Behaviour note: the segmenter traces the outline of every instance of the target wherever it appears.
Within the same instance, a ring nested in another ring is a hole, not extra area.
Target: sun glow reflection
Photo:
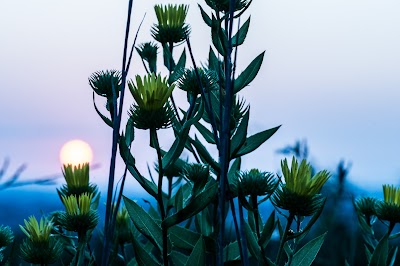
[[[93,153],[91,148],[89,144],[81,140],[75,139],[77,140],[72,140],[65,143],[62,147],[60,153],[60,162],[63,164],[71,164],[74,166],[80,164],[87,163],[91,163],[93,158]]]

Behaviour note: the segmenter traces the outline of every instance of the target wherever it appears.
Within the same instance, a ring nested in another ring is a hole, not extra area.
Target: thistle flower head
[[[171,95],[175,85],[168,85],[167,79],[166,77],[162,78],[160,75],[156,75],[153,73],[145,76],[142,81],[141,76],[137,75],[136,78],[136,84],[132,81],[128,82],[128,85],[133,97],[140,108],[151,111],[152,110],[157,110],[163,108],[167,102],[168,99]]]
[[[377,203],[376,206],[376,214],[378,218],[395,223],[400,223],[400,187],[396,187],[393,185],[383,185],[383,188],[384,200]]]
[[[274,191],[279,183],[279,181],[274,174],[267,172],[262,172],[258,169],[252,169],[249,171],[242,171],[237,173],[237,179],[234,179],[231,185],[232,191],[234,195],[238,195],[238,193],[242,193],[243,196],[258,196],[271,195]]]
[[[192,164],[188,164],[184,169],[182,173],[182,174],[186,179],[196,183],[196,182],[203,181],[207,182],[208,178],[210,174],[208,165],[194,163]]]
[[[89,165],[90,164],[86,163],[81,165],[75,166],[70,165],[72,164],[64,165],[63,168],[63,175],[65,179],[67,184],[62,186],[59,191],[61,197],[66,196],[73,195],[78,196],[83,193],[97,194],[97,186],[89,183]]]
[[[137,128],[146,129],[154,128],[156,129],[168,127],[174,114],[169,105],[168,100],[171,95],[175,85],[168,85],[167,78],[163,78],[159,75],[152,74],[146,75],[143,80],[138,74],[136,77],[136,84],[132,81],[128,81],[129,88],[137,104],[132,105],[129,111],[134,123]]]
[[[219,12],[221,12],[228,13],[230,8],[230,0],[205,0],[206,4],[216,11]],[[244,9],[247,5],[250,2],[247,0],[235,0],[235,2],[234,11],[238,11]]]
[[[63,196],[62,200],[68,214],[71,215],[84,215],[88,214],[91,209],[90,207],[93,196],[93,194],[85,193],[84,193],[79,196],[71,195],[67,197]]]
[[[194,68],[190,69],[186,69],[182,71],[181,76],[178,80],[178,87],[183,90],[195,96],[200,95],[201,92],[202,87],[206,93],[216,88],[217,78],[214,72],[201,68],[197,68],[197,74]],[[197,75],[198,73],[201,83],[201,87],[199,83]]]
[[[142,59],[148,62],[150,70],[150,72],[154,73],[156,72],[157,52],[158,48],[157,44],[155,44],[151,42],[147,42],[138,46],[136,49],[138,53]]]
[[[107,70],[105,71],[98,71],[93,73],[89,78],[89,83],[95,93],[106,98],[111,99],[113,98],[113,92],[114,90],[117,98],[118,96],[121,83],[121,74],[119,71],[115,70]]]
[[[322,207],[325,201],[323,197],[319,194],[318,194],[322,187],[331,175],[325,170],[318,173],[312,177],[311,174],[311,165],[304,160],[299,165],[297,160],[293,156],[291,168],[290,170],[286,159],[281,162],[282,170],[285,184],[282,184],[280,188],[276,190],[272,200],[273,204],[280,208],[288,210],[292,214],[300,216],[308,216],[312,215]]]
[[[48,242],[49,240],[50,234],[53,227],[53,222],[43,218],[40,219],[40,222],[38,222],[35,216],[30,216],[27,221],[24,218],[24,222],[25,226],[20,225],[20,228],[23,232],[30,240],[31,241],[35,243],[44,242]]]
[[[89,184],[89,165],[90,164],[86,163],[85,164],[74,166],[70,164],[66,165],[63,165],[63,175],[66,181],[68,187],[73,188],[83,187],[87,187]]]
[[[8,226],[1,225],[0,228],[0,252],[1,250],[1,249],[9,245],[13,242],[14,238],[13,232],[12,231],[10,227]]]
[[[116,220],[116,224],[117,238],[119,243],[122,244],[130,242],[131,221],[130,217],[127,210],[125,206],[123,206],[117,213]]]
[[[367,197],[363,197],[356,199],[354,202],[354,204],[357,214],[362,216],[369,225],[370,225],[375,221],[376,217],[376,206],[378,202],[375,198]]]
[[[319,172],[312,177],[311,175],[312,171],[311,165],[304,160],[299,165],[297,160],[293,157],[291,166],[290,170],[286,158],[281,162],[281,166],[283,174],[285,181],[285,187],[291,192],[300,196],[312,196],[318,193],[329,178],[330,174],[325,170]]]
[[[93,197],[93,194],[89,193],[84,193],[78,196],[73,195],[67,196],[62,196],[62,201],[65,207],[66,211],[59,215],[59,220],[60,224],[64,226],[67,230],[72,231],[78,232],[78,234],[83,234],[92,229],[97,225],[98,221],[98,216],[97,211],[92,209],[91,205]]]
[[[152,36],[158,41],[163,44],[168,43],[178,43],[184,40],[190,32],[189,26],[185,24],[185,21],[188,9],[188,5],[175,5],[169,4],[164,6],[160,5],[155,5],[154,9],[157,17],[158,23],[151,28]]]

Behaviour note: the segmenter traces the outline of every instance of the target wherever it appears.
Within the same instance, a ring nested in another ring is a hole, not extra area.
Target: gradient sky
[[[255,0],[245,15],[251,14],[251,27],[245,44],[239,51],[239,70],[243,70],[250,61],[262,51],[266,51],[264,63],[257,78],[242,94],[251,106],[251,117],[249,130],[251,134],[282,124],[281,128],[271,139],[252,155],[244,158],[243,168],[257,167],[266,171],[277,171],[282,156],[275,153],[277,149],[292,143],[297,139],[307,139],[310,146],[311,157],[317,166],[333,169],[341,158],[353,162],[350,180],[363,187],[379,189],[382,183],[398,183],[400,175],[399,151],[400,147],[400,50],[400,2],[387,0],[301,0]],[[78,138],[88,142],[94,150],[96,162],[103,166],[92,173],[96,182],[104,181],[108,173],[108,165],[111,142],[111,131],[98,117],[93,108],[92,95],[87,79],[93,71],[108,69],[120,69],[127,8],[127,1],[103,0],[41,0],[29,1],[2,0],[0,12],[0,79],[1,97],[0,158],[11,157],[11,170],[23,163],[29,164],[22,177],[31,178],[60,172],[59,153],[62,145],[68,140]],[[196,1],[168,1],[172,3],[188,3],[190,7],[187,21],[192,27],[191,38],[198,63],[206,61],[210,40],[209,29],[203,24]],[[147,16],[139,36],[139,43],[152,40],[148,30],[155,21],[153,5],[164,1],[134,1],[133,10],[132,33],[136,30],[145,12]],[[154,151],[146,147],[149,132],[138,132],[133,149],[141,170],[146,168],[146,161],[155,159]],[[144,71],[136,53],[129,77]],[[161,144],[166,148],[172,143],[167,133]],[[183,93],[175,92],[179,102],[184,102]],[[126,107],[132,102],[132,97],[127,94]],[[97,103],[102,108],[103,102],[98,98]],[[206,3],[199,1],[204,8]]]

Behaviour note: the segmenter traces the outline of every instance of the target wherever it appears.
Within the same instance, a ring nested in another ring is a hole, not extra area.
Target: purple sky
[[[378,188],[383,183],[399,183],[400,165],[398,153],[400,149],[400,74],[400,22],[398,1],[358,0],[294,1],[271,0],[267,1],[254,1],[247,13],[252,15],[250,31],[245,44],[239,51],[239,70],[243,70],[256,55],[266,50],[264,63],[256,80],[242,94],[251,105],[250,133],[283,124],[274,137],[253,154],[244,158],[244,168],[256,167],[268,171],[276,171],[282,158],[275,150],[300,139],[307,138],[313,160],[318,166],[333,169],[341,158],[354,162],[350,179],[365,188]],[[10,157],[12,161],[11,170],[23,163],[29,164],[23,178],[42,176],[60,172],[59,151],[67,140],[78,138],[86,141],[92,146],[96,163],[103,166],[92,174],[100,183],[107,176],[111,139],[111,130],[99,120],[93,108],[91,90],[86,79],[92,72],[105,69],[120,69],[127,5],[127,1],[78,1],[52,0],[18,1],[5,0],[0,11],[0,73],[1,103],[0,158]],[[192,27],[192,41],[198,63],[205,62],[209,47],[209,29],[202,23],[196,1],[169,1],[173,3],[186,3],[191,4],[187,21]],[[152,41],[148,30],[156,20],[152,7],[161,1],[134,1],[132,29],[136,29],[145,11],[147,15],[138,42]],[[146,169],[145,161],[156,159],[153,151],[146,147],[149,132],[137,132],[134,153],[141,169]],[[145,73],[136,53],[130,75]],[[161,144],[167,149],[172,140],[167,133]],[[174,92],[179,102],[185,104],[183,93]],[[132,97],[127,94],[126,107],[132,102]],[[102,101],[98,98],[97,103],[102,108]],[[160,64],[159,69],[166,73]]]

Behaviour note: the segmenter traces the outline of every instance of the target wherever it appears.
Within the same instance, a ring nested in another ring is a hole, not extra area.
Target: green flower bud
[[[375,215],[376,215],[375,207],[377,203],[377,201],[375,198],[367,197],[363,197],[358,199],[354,201],[354,203],[356,210],[358,213],[369,217]]]
[[[97,193],[97,186],[89,183],[89,165],[90,164],[86,163],[81,165],[76,166],[68,165],[64,165],[63,174],[67,184],[62,186],[58,191],[60,195],[60,197],[73,195],[78,196],[84,193],[95,194]]]
[[[143,80],[138,74],[136,77],[136,84],[132,81],[128,81],[129,88],[137,104],[132,105],[129,111],[129,113],[135,126],[140,129],[156,129],[165,128],[171,125],[171,120],[174,115],[174,113],[169,104],[168,100],[171,95],[175,85],[168,85],[167,79],[153,73],[145,76]]]
[[[14,238],[13,232],[12,231],[10,227],[8,226],[1,225],[0,228],[0,250],[5,247],[9,245],[13,242]]]
[[[312,169],[310,164],[309,164],[303,159],[299,167],[298,161],[293,156],[291,168],[290,170],[286,159],[281,162],[281,165],[285,183],[281,185],[281,188],[276,190],[274,195],[272,201],[277,207],[288,210],[292,214],[299,216],[308,216],[312,215],[321,208],[324,202],[324,198],[319,193],[322,187],[331,175],[326,171],[321,171],[312,177],[311,175]]]
[[[124,205],[117,213],[116,220],[116,229],[117,235],[116,235],[118,243],[122,245],[131,241],[131,227],[132,223],[126,208]]]
[[[221,12],[228,13],[229,11],[230,0],[205,0],[206,4],[216,11],[219,12]],[[243,9],[248,5],[249,1],[247,0],[235,0],[235,4],[234,11],[239,11]]]
[[[192,95],[196,96],[201,94],[201,87],[198,80],[195,69],[194,68],[190,69],[186,69],[182,71],[181,76],[178,80],[178,87]],[[206,93],[216,89],[217,78],[214,72],[206,70],[202,68],[197,68],[197,71],[201,80],[201,84]]]
[[[237,174],[237,178],[232,180],[230,185],[233,195],[237,196],[239,192],[244,196],[251,196],[255,197],[260,196],[271,195],[275,190],[279,183],[279,181],[274,174],[266,172],[262,172],[257,169],[252,169],[249,171],[242,171]]]
[[[121,74],[119,71],[115,70],[108,70],[104,71],[98,71],[93,73],[89,78],[89,83],[95,93],[106,98],[111,99],[113,98],[113,87],[114,89],[117,97],[119,96],[119,92],[121,83]]]
[[[66,209],[66,211],[62,213],[59,218],[61,224],[69,231],[74,231],[79,233],[77,234],[85,234],[89,230],[95,228],[98,222],[98,216],[97,211],[92,209],[91,206],[93,195],[94,194],[84,193],[77,197],[76,195],[64,196],[62,197],[62,201]]]
[[[63,250],[62,244],[54,239],[51,235],[51,231],[53,227],[52,221],[47,219],[41,218],[39,223],[34,216],[29,216],[28,221],[24,219],[25,226],[19,226],[23,232],[28,238],[24,240],[20,247],[21,253],[21,257],[27,262],[35,264],[41,264],[41,265],[54,263],[61,255]]]
[[[152,27],[151,31],[153,38],[163,44],[178,43],[185,40],[186,36],[190,34],[190,27],[184,23],[185,21],[188,9],[188,5],[174,5],[170,4],[165,6],[159,5],[155,5],[154,9],[157,17],[158,23]]]
[[[182,173],[182,176],[187,180],[193,183],[193,190],[192,195],[196,195],[202,191],[208,180],[210,176],[210,172],[209,167],[208,165],[194,163],[192,164],[188,164],[184,169]]]
[[[400,187],[396,187],[393,185],[383,185],[384,201],[379,201],[376,205],[376,214],[379,219],[385,220],[394,223],[400,223]]]
[[[136,49],[138,53],[142,59],[148,62],[150,70],[151,71],[149,72],[156,73],[157,67],[156,69],[157,57],[157,52],[158,48],[157,44],[153,44],[152,42],[147,42],[140,45]]]

